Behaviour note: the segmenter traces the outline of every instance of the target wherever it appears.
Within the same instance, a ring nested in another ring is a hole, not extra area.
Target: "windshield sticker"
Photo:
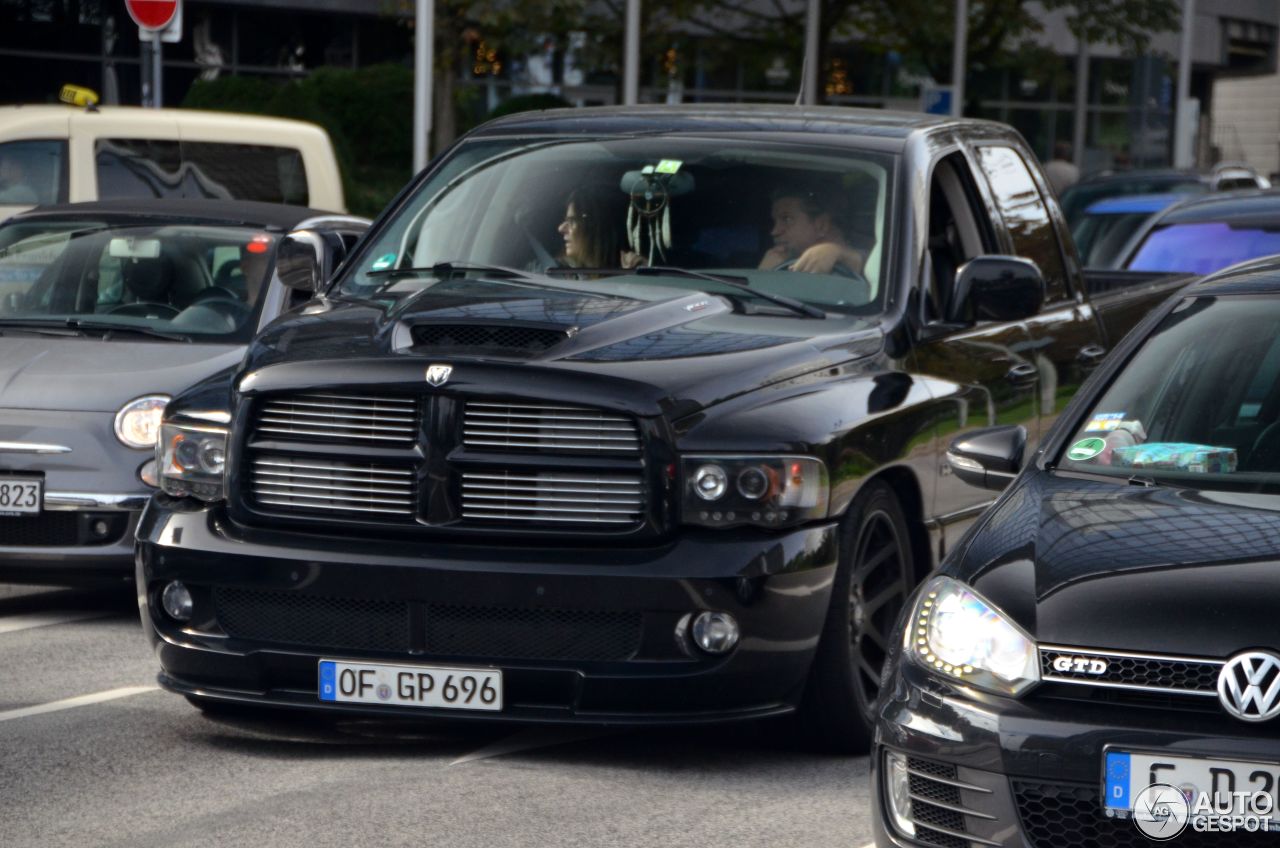
[[[1103,451],[1107,445],[1103,438],[1091,437],[1079,441],[1070,447],[1067,453],[1067,459],[1074,461],[1086,461],[1095,457]]]
[[[674,174],[678,172],[683,163],[681,160],[667,159],[663,159],[658,164],[654,170],[660,174]]]
[[[1169,443],[1155,442],[1146,444],[1115,448],[1112,457],[1112,465],[1126,468],[1177,471],[1192,473],[1233,473],[1237,466],[1237,453],[1235,448],[1184,443]]]
[[[395,264],[397,257],[396,253],[388,253],[376,260],[372,265],[372,270],[384,270],[391,267]]]
[[[1085,432],[1105,432],[1117,429],[1123,420],[1125,413],[1121,412],[1113,413],[1096,413],[1085,428]]]

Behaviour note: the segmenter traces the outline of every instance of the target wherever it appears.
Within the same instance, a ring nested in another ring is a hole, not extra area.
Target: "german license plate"
[[[43,480],[37,477],[18,477],[0,477],[0,516],[38,515],[41,511]]]
[[[1166,784],[1181,790],[1189,802],[1201,793],[1222,799],[1223,804],[1236,793],[1264,793],[1274,798],[1280,773],[1280,764],[1205,758],[1183,757],[1109,749],[1104,752],[1105,768],[1103,780],[1104,814],[1127,819],[1132,814],[1134,799],[1147,787],[1154,784]]]
[[[318,667],[319,682],[318,689],[319,699],[327,702],[371,704],[444,709],[499,711],[503,708],[502,671],[495,669],[417,665],[374,664],[322,659]]]

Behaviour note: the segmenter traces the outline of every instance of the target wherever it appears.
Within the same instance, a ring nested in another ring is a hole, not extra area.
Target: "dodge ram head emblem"
[[[1220,702],[1231,715],[1244,721],[1255,722],[1265,721],[1280,715],[1280,657],[1265,652],[1246,652],[1231,658],[1220,671],[1217,686]]]
[[[433,386],[439,387],[448,381],[452,371],[452,366],[443,364],[433,364],[426,369],[426,381]]]

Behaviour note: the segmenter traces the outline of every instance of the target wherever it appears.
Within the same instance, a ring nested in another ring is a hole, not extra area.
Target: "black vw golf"
[[[1274,257],[1224,271],[1181,293],[1140,325],[1074,400],[1009,489],[909,602],[884,673],[873,759],[878,846],[1128,846],[1177,835],[1172,845],[1275,845],[1274,798],[1280,767],[1280,263]],[[998,489],[1021,465],[1024,433],[1007,426],[953,441],[948,460],[958,477]]]

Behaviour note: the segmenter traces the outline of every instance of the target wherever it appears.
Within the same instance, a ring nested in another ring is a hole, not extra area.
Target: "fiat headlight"
[[[998,694],[1018,696],[1040,680],[1038,652],[1035,641],[1005,614],[963,583],[947,577],[937,577],[929,583],[919,595],[904,637],[904,647],[917,663],[941,676]]]
[[[161,427],[160,439],[156,446],[157,464],[160,470],[160,487],[165,493],[177,497],[191,496],[207,502],[225,498],[225,474],[227,439],[228,431],[222,427],[182,425],[166,422]]]
[[[153,448],[156,444],[164,409],[171,397],[164,395],[149,395],[132,400],[123,406],[116,415],[114,423],[114,432],[120,442],[130,448],[139,449]]]
[[[706,456],[684,456],[682,465],[683,493],[683,519],[684,523],[715,527],[731,527],[745,525],[784,527],[827,517],[830,487],[826,467],[820,459],[802,456]]]

